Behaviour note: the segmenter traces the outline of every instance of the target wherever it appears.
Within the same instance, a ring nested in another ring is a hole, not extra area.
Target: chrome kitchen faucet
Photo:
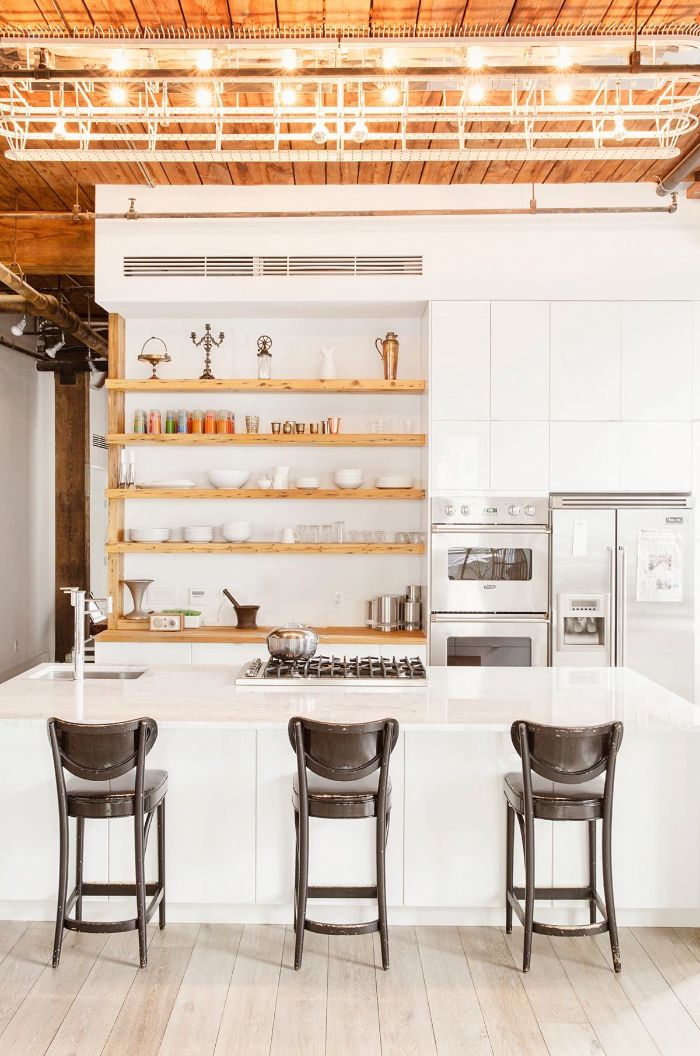
[[[84,677],[85,649],[85,625],[86,617],[96,617],[103,620],[112,610],[112,600],[111,596],[101,599],[96,599],[91,594],[80,588],[70,587],[61,590],[70,595],[74,613],[73,675],[75,681],[83,681]]]

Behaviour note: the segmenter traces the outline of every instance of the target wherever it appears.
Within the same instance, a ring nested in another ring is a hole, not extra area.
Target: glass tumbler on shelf
[[[333,526],[333,541],[336,543],[341,543],[345,542],[345,521],[336,521]]]
[[[374,543],[380,544],[384,544],[386,541],[386,531],[374,531]]]
[[[405,532],[395,532],[395,542],[398,544],[406,544],[408,541],[408,534]]]
[[[361,540],[361,535],[360,531],[356,530],[351,530],[348,534],[348,539],[349,543],[353,544],[357,544]]]
[[[320,539],[320,529],[319,525],[315,524],[310,524],[308,527],[308,543],[319,543]]]
[[[298,542],[305,543],[309,541],[308,534],[308,525],[304,524],[296,525],[296,531],[298,538]]]
[[[250,434],[257,434],[259,431],[259,416],[255,415],[246,415],[245,418],[246,428],[246,432]]]
[[[321,534],[320,538],[322,543],[330,543],[334,542],[334,530],[332,524],[325,524],[321,526]]]

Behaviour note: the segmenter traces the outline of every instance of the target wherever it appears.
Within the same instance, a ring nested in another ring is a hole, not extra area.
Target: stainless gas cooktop
[[[267,688],[279,688],[293,684],[295,688],[299,686],[324,686],[348,683],[355,686],[375,688],[399,684],[403,686],[427,684],[427,677],[425,668],[420,658],[383,658],[377,657],[345,658],[319,655],[307,660],[253,660],[244,665],[236,680],[237,686],[263,686]]]

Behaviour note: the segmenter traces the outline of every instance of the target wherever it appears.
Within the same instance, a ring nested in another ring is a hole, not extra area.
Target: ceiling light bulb
[[[292,49],[285,49],[281,55],[281,64],[283,69],[290,71],[296,70],[297,65],[297,57],[296,52]]]
[[[384,69],[393,69],[397,66],[398,60],[398,55],[396,50],[392,48],[387,48],[383,50],[382,61]]]
[[[614,118],[614,124],[613,131],[614,139],[619,142],[624,141],[627,134],[624,117],[623,113],[617,113]]]
[[[297,95],[296,90],[292,87],[288,86],[283,88],[280,95],[281,101],[284,106],[292,106],[296,103]]]
[[[467,64],[470,69],[479,69],[483,67],[485,63],[485,55],[484,50],[480,47],[475,46],[469,48],[467,52]]]
[[[349,136],[353,141],[360,144],[365,142],[368,138],[369,132],[367,125],[361,118],[358,118],[350,131]]]
[[[196,57],[196,66],[199,71],[210,71],[213,67],[213,53],[209,50],[202,50],[197,52]]]
[[[329,137],[329,133],[327,128],[323,121],[319,118],[314,125],[311,131],[311,139],[316,145],[321,146],[327,142]]]
[[[400,98],[400,93],[399,88],[395,85],[388,85],[384,88],[383,97],[385,102],[389,105],[394,105],[398,103]]]
[[[557,69],[568,69],[572,64],[572,58],[571,53],[568,48],[563,47],[558,50],[554,63]]]
[[[65,119],[60,115],[55,122],[53,130],[53,137],[57,139],[61,139],[65,138],[67,133]]]
[[[127,89],[122,85],[116,84],[111,87],[110,92],[110,98],[112,102],[118,105],[124,104],[127,99]]]
[[[50,346],[46,347],[45,351],[48,356],[55,359],[56,354],[64,347],[65,341],[62,339],[60,339]]]
[[[470,102],[475,103],[481,103],[484,99],[486,94],[484,85],[478,82],[470,85],[468,89],[468,97]]]
[[[113,53],[110,62],[110,66],[113,71],[119,72],[127,70],[129,67],[129,62],[127,54],[123,48]]]
[[[212,94],[209,88],[204,87],[200,87],[196,90],[195,99],[198,106],[204,108],[209,107],[212,102]]]
[[[28,316],[24,315],[21,320],[13,324],[10,329],[13,335],[18,337],[22,336],[26,328],[27,322],[27,317]]]
[[[554,93],[556,101],[560,103],[569,103],[572,97],[572,88],[568,83],[564,82],[555,85]]]

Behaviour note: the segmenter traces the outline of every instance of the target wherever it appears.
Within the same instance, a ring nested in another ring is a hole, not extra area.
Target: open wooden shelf
[[[106,388],[120,392],[212,392],[297,393],[302,394],[325,393],[343,393],[384,394],[389,393],[420,394],[425,391],[425,381],[421,379],[405,379],[389,381],[382,379],[336,379],[330,380],[308,379],[261,379],[253,378],[204,380],[196,379],[147,379],[109,378],[106,383]]]
[[[157,543],[123,541],[108,544],[105,551],[109,554],[152,553],[241,553],[254,554],[258,553],[305,554],[424,554],[424,544],[382,543],[304,543],[256,542],[234,543],[225,542],[195,543],[177,541]]]
[[[259,627],[251,630],[241,630],[232,626],[207,626],[175,632],[150,631],[147,621],[131,621],[120,617],[115,628],[102,632],[99,637],[100,642],[132,642],[156,643],[166,642],[244,644],[264,644],[272,626]],[[400,631],[382,632],[365,627],[349,626],[314,627],[319,635],[321,647],[336,643],[351,644],[419,646],[425,645],[427,638],[425,631]]]
[[[347,489],[300,489],[296,488],[278,489],[243,488],[239,489],[189,488],[158,488],[140,487],[127,489],[122,488],[106,489],[105,494],[107,498],[114,500],[149,499],[299,499],[364,500],[421,500],[425,498],[425,490],[418,488],[389,489],[369,488]]]
[[[211,434],[160,433],[156,434],[109,433],[106,438],[108,445],[162,444],[180,446],[210,446],[227,445],[252,446],[261,445],[358,446],[411,447],[425,446],[426,434],[379,434],[365,433],[287,434],[259,433]]]

